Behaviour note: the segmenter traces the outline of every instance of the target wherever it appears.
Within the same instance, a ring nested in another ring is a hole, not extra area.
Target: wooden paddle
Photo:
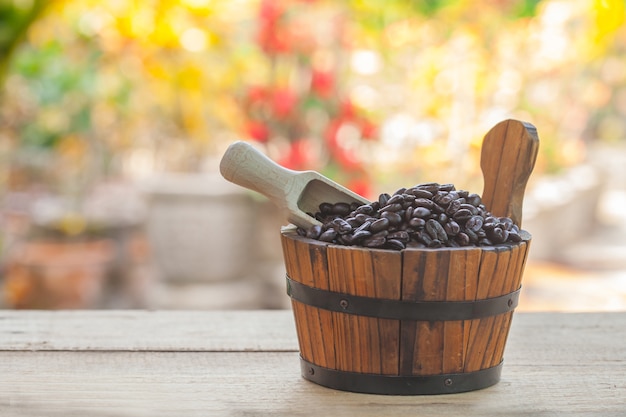
[[[493,215],[501,217],[510,217],[521,229],[523,198],[528,179],[534,167],[539,147],[539,141],[536,129],[532,124],[515,120],[505,120],[492,128],[486,135],[482,145],[480,165],[483,173],[484,183],[482,198],[483,203]]]
[[[288,221],[300,227],[307,229],[313,225],[321,225],[321,223],[309,214],[319,211],[319,205],[324,202],[333,203],[341,202],[365,204],[370,203],[366,199],[334,182],[315,171],[298,171],[290,170],[280,166],[249,144],[241,140],[230,145],[222,158],[220,165],[220,171],[224,178],[236,184],[263,194],[287,214]]]

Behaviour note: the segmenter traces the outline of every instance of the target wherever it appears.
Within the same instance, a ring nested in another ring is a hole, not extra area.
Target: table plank
[[[94,416],[233,416],[393,416],[419,411],[419,415],[438,416],[452,416],[463,410],[463,416],[531,415],[536,416],[623,416],[626,409],[626,389],[623,379],[624,362],[606,361],[549,366],[509,363],[505,366],[501,382],[487,389],[468,393],[439,396],[380,396],[339,392],[316,385],[301,378],[299,374],[298,355],[294,352],[232,352],[228,353],[186,352],[4,352],[0,371],[0,415],[5,416]]]
[[[233,311],[153,311],[133,310],[43,311],[34,310],[30,311],[0,310],[0,350],[79,350],[102,351],[226,351],[283,350],[294,351],[298,350],[293,317],[290,311],[280,310]]]
[[[0,311],[0,417],[60,416],[210,416],[363,416],[426,415],[501,416],[626,416],[626,313],[565,314],[553,313],[516,313],[505,352],[505,361],[501,383],[484,390],[454,395],[398,397],[346,393],[318,386],[300,377],[295,331],[291,311],[227,312],[143,312],[139,311],[77,312],[24,312]]]

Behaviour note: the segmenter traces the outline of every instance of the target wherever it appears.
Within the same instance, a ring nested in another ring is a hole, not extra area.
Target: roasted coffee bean
[[[405,214],[404,219],[406,223],[410,222],[410,221],[413,216],[414,207],[413,206],[409,206],[405,211]]]
[[[473,215],[477,215],[479,213],[479,209],[476,207],[470,204],[464,203],[466,204],[462,204],[459,206],[459,210],[463,209],[466,210],[471,211],[469,212]]]
[[[400,214],[390,211],[386,211],[381,214],[381,218],[386,218],[389,220],[390,224],[396,226],[401,224],[402,222],[402,217]]]
[[[463,232],[461,232],[456,235],[455,239],[459,244],[461,246],[467,246],[471,244],[469,236],[465,233]]]
[[[431,244],[433,240],[429,233],[424,230],[425,231],[418,232],[416,235],[417,240],[422,243],[426,245],[427,247]]]
[[[353,231],[356,235],[357,232],[364,231],[369,231],[370,227],[374,220],[370,219],[369,219],[365,221]]]
[[[427,183],[418,185],[417,187],[420,189],[426,190],[432,193],[433,194],[437,193],[439,190],[440,185],[437,183],[433,183],[435,182],[431,183]]]
[[[335,214],[342,216],[348,215],[351,211],[350,204],[342,202],[339,202],[332,205],[332,213]]]
[[[430,217],[432,214],[431,210],[427,208],[423,207],[416,207],[413,211],[412,217],[426,218]]]
[[[511,229],[514,225],[513,221],[509,218],[505,217],[500,217],[499,220],[505,230],[511,230]]]
[[[470,217],[465,224],[465,228],[468,229],[472,230],[473,232],[477,232],[482,228],[483,224],[483,219],[482,217],[478,215],[473,215],[475,216]]]
[[[481,198],[478,194],[472,193],[473,194],[469,194],[466,198],[467,203],[477,207],[481,204]]]
[[[379,195],[378,202],[380,205],[382,207],[386,205],[391,197],[389,194],[385,193]]]
[[[414,202],[414,206],[417,207],[423,207],[428,209],[432,209],[435,205],[435,203],[431,200],[423,198],[417,198]]]
[[[398,231],[390,233],[387,237],[388,240],[393,239],[398,240],[404,243],[406,243],[410,240],[410,236],[408,232],[404,231]]]
[[[362,224],[372,217],[371,216],[361,213],[355,215],[355,219],[360,223],[358,224]]]
[[[397,212],[403,209],[403,208],[402,204],[398,203],[393,203],[395,204],[388,204],[380,209],[379,211],[381,212],[385,212],[389,211],[393,212]]]
[[[489,230],[494,228],[498,226],[499,222],[498,219],[492,216],[489,216],[485,218],[483,223],[483,227],[485,230]]]
[[[349,233],[353,230],[353,227],[345,220],[341,218],[336,218],[331,222],[339,234],[342,235]]]
[[[471,243],[477,243],[479,239],[478,235],[473,231],[473,230],[465,228],[464,231],[464,233],[468,236]]]
[[[320,225],[312,225],[308,230],[306,234],[306,237],[312,239],[318,239],[322,232],[322,226]]]
[[[434,241],[436,239],[442,242],[448,241],[448,237],[442,225],[438,221],[431,219],[426,222],[425,229]]]
[[[322,214],[326,215],[332,213],[333,205],[333,204],[328,203],[324,202],[319,205],[319,210]]]
[[[497,227],[488,232],[488,238],[494,243],[504,243],[508,238],[510,234],[507,230],[500,227]]]
[[[331,242],[336,238],[338,234],[334,228],[329,228],[320,235],[318,239],[321,241],[327,242]]]
[[[356,244],[369,237],[372,236],[372,233],[368,231],[364,230],[358,230],[360,231],[355,231],[352,236],[352,244]]]
[[[370,232],[375,233],[388,229],[390,222],[388,218],[380,218],[372,223],[370,227]]]
[[[382,247],[386,242],[386,238],[382,237],[379,237],[371,236],[362,241],[364,247],[375,248]]]
[[[372,215],[378,209],[374,209],[372,205],[371,204],[368,204],[360,206],[354,210],[358,214]]]
[[[339,244],[398,250],[408,247],[455,247],[472,245],[477,246],[497,245],[507,242],[518,242],[523,240],[519,227],[509,218],[492,216],[486,208],[478,195],[462,190],[458,190],[451,184],[428,183],[417,185],[408,189],[402,188],[390,195],[386,193],[380,194],[377,200],[369,204],[323,203],[319,205],[319,212],[309,214],[322,223],[322,227],[312,227],[306,230],[297,228],[298,234],[313,239]]]
[[[390,249],[396,250],[400,250],[405,249],[406,245],[402,241],[395,239],[387,239],[386,245],[385,246]]]
[[[414,217],[410,219],[409,224],[412,228],[416,229],[418,228],[422,228],[425,226],[426,222],[423,218],[415,217]]]
[[[422,189],[414,187],[406,191],[417,198],[431,199],[433,197],[433,193],[425,189]]]
[[[357,227],[361,224],[355,217],[349,217],[344,220],[353,228],[353,229]]]
[[[512,229],[509,233],[508,238],[511,242],[515,242],[515,243],[523,241],[522,240],[522,236],[516,231]]]
[[[469,210],[465,209],[459,209],[453,216],[454,220],[458,222],[458,223],[462,223],[464,224],[468,219],[472,217],[472,213]]]
[[[404,200],[402,194],[398,194],[396,193],[387,201],[387,205],[397,204],[401,204]]]
[[[459,210],[462,203],[460,199],[456,199],[452,201],[451,201],[447,208],[446,209],[446,213],[451,216],[454,215],[455,212]]]
[[[444,230],[445,230],[448,236],[454,236],[458,235],[461,231],[461,228],[458,223],[453,220],[449,220],[444,226]]]

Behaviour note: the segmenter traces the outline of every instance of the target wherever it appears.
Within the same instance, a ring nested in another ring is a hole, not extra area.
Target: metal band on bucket
[[[314,307],[337,312],[387,319],[428,321],[443,321],[468,320],[493,316],[513,311],[517,305],[521,288],[513,292],[496,297],[471,301],[414,301],[383,299],[347,294],[311,287],[293,280],[287,275],[287,293],[292,299]]]
[[[305,379],[330,388],[346,391],[373,394],[400,395],[424,395],[457,393],[471,391],[485,388],[495,384],[499,381],[502,368],[502,362],[493,367],[467,373],[445,374],[426,376],[402,376],[358,373],[335,370],[310,363],[300,357],[302,375]]]

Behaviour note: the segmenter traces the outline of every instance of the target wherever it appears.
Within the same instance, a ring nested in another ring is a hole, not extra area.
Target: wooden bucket
[[[530,234],[522,232],[523,240],[519,243],[485,247],[385,250],[334,245],[299,236],[294,229],[283,229],[281,238],[287,275],[287,292],[291,298],[300,349],[302,375],[306,379],[331,388],[362,393],[407,395],[456,393],[484,388],[499,382],[503,361],[503,355],[514,309],[517,305],[523,272],[531,239]],[[538,141],[530,125],[508,120],[497,126],[485,138],[481,163],[485,179],[483,202],[494,215],[510,217],[521,226],[521,203],[526,182],[534,164]],[[501,145],[495,155],[485,151],[485,143]],[[520,176],[520,169],[528,172]]]

